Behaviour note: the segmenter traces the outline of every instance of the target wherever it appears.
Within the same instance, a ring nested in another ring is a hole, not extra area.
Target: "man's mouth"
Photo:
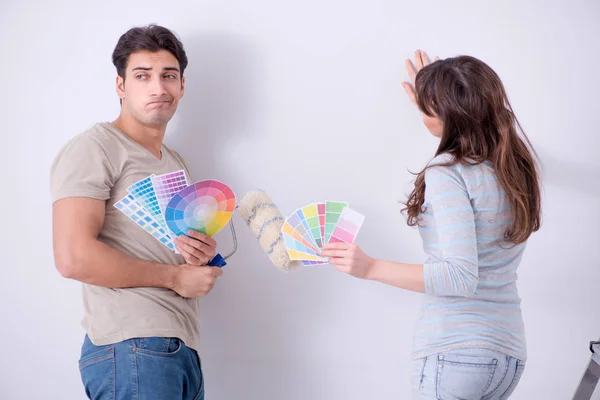
[[[172,102],[169,100],[155,100],[157,101],[153,101],[147,104],[147,105],[160,104],[164,104]]]

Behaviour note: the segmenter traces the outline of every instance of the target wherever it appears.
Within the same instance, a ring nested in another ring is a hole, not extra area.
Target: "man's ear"
[[[122,99],[125,97],[124,80],[121,76],[118,75],[116,79],[116,91],[120,99]]]
[[[182,76],[181,83],[181,98],[183,97],[185,90],[185,76]]]

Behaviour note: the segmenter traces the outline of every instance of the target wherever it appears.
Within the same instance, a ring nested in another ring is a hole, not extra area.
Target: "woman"
[[[513,112],[501,81],[495,72],[481,60],[465,56],[436,61],[430,64],[425,53],[417,51],[415,55],[417,71],[409,60],[407,66],[414,88],[406,82],[402,85],[422,113],[425,125],[440,141],[435,158],[418,174],[405,208],[409,225],[418,226],[428,258],[424,264],[414,265],[370,258],[356,244],[338,243],[327,245],[323,253],[337,269],[355,276],[427,294],[415,331],[413,348],[414,372],[412,379],[414,399],[507,399],[514,390],[525,368],[526,348],[520,302],[516,285],[518,267],[529,235],[540,228],[541,207],[538,171],[529,140],[517,133],[518,122]]]

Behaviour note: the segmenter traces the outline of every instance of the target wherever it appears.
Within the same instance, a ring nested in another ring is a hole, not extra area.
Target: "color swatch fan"
[[[161,243],[173,251],[177,251],[172,239],[167,232],[146,209],[139,204],[135,199],[133,195],[130,194],[125,197],[114,204],[114,206],[139,226],[151,235]]]
[[[135,183],[126,189],[135,200],[141,206],[164,228],[167,228],[157,199],[155,190],[152,184],[152,178],[154,175],[148,177]]]
[[[160,210],[164,216],[166,206],[172,197],[181,190],[188,186],[188,182],[184,170],[180,170],[175,172],[158,176],[151,176],[151,181]]]
[[[326,264],[328,260],[320,255],[324,245],[333,242],[354,242],[364,220],[364,216],[348,207],[347,202],[327,201],[323,203],[309,204],[294,211],[285,221],[281,230],[286,248],[291,259],[301,261],[303,265],[311,265]]]
[[[113,205],[130,219],[165,246],[176,253],[178,252],[173,242],[173,238],[168,230],[164,217],[164,209],[167,201],[178,191],[184,188],[188,185],[184,169],[175,172],[159,175],[151,175],[134,183],[127,188],[127,195]]]
[[[227,225],[236,206],[236,198],[230,187],[218,180],[205,180],[186,187],[175,194],[166,205],[164,214],[167,226],[172,233],[176,237],[182,234],[187,235],[188,230],[194,230],[210,236],[214,235]]]

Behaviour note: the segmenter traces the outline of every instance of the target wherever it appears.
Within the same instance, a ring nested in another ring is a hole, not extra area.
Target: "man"
[[[194,231],[175,239],[178,255],[142,229],[113,205],[127,195],[127,188],[134,183],[153,174],[159,175],[184,169],[190,182],[190,174],[181,157],[162,143],[165,131],[184,93],[187,58],[183,46],[173,33],[164,27],[153,25],[130,30],[120,37],[113,54],[113,62],[117,70],[116,90],[121,102],[121,113],[115,121],[96,124],[90,130],[74,137],[56,157],[51,169],[51,189],[53,200],[53,232],[55,263],[62,276],[83,282],[84,315],[83,325],[86,332],[79,365],[87,396],[93,399],[204,399],[204,385],[198,351],[199,344],[199,297],[207,294],[222,273],[219,268],[205,266],[215,254],[216,242],[211,238]]]

